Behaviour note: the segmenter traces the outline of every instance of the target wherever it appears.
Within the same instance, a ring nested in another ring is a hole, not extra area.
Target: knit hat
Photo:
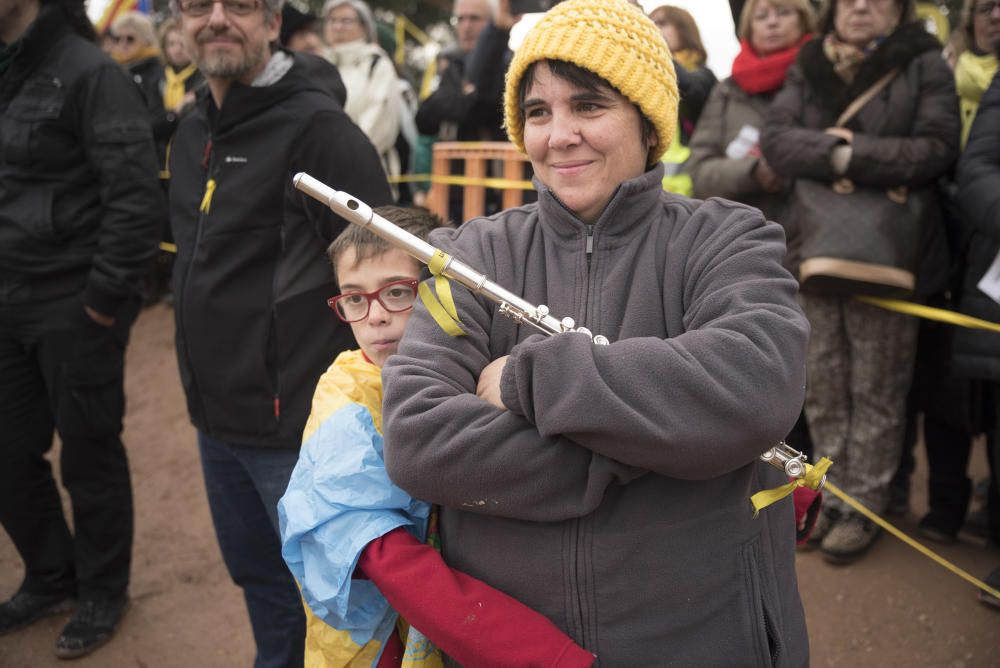
[[[656,130],[658,143],[648,162],[653,163],[669,148],[676,128],[679,96],[671,54],[659,30],[641,9],[624,0],[564,0],[550,9],[528,33],[515,54],[507,73],[504,106],[506,130],[511,141],[524,153],[523,120],[518,97],[522,77],[531,63],[548,59],[568,62],[590,71],[606,80],[621,94],[635,104]]]
[[[313,29],[318,20],[316,16],[311,13],[304,13],[291,5],[287,3],[282,6],[282,24],[279,35],[279,40],[281,44],[286,46],[294,35],[302,31]]]

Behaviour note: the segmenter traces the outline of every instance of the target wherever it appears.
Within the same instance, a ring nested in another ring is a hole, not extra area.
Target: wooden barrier
[[[503,179],[525,180],[523,165],[529,160],[510,142],[436,142],[433,146],[432,177],[445,177],[452,176],[451,170],[452,160],[463,160],[461,175],[468,178],[482,179],[488,176],[487,163],[492,160],[503,161]],[[486,185],[449,186],[445,183],[433,182],[428,197],[427,204],[429,209],[446,220],[449,214],[449,187],[463,187],[463,218],[455,224],[486,214]],[[505,187],[502,191],[502,209],[518,206],[524,201],[523,189]]]

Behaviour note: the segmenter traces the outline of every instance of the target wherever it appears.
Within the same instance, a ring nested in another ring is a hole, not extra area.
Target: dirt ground
[[[124,437],[129,454],[135,492],[136,526],[130,610],[114,640],[96,653],[75,663],[81,668],[143,668],[251,666],[255,652],[242,596],[228,578],[215,540],[202,482],[193,429],[188,421],[174,356],[172,312],[163,305],[144,311],[134,328],[127,364],[128,409]],[[883,536],[867,558],[849,567],[829,567],[817,553],[799,554],[797,566],[800,587],[809,625],[813,666],[939,666],[953,668],[1000,666],[1000,614],[977,603],[970,585],[888,535]],[[53,658],[52,645],[68,616],[48,618],[20,632],[0,638],[0,667],[29,668],[65,665]],[[1000,551],[964,535],[961,544],[933,549],[980,578],[1000,564]],[[21,562],[6,535],[0,532],[0,600],[12,595],[22,578]],[[926,475],[922,460],[914,480],[914,498],[910,515],[898,525],[910,535],[926,507],[924,491]],[[980,448],[974,463],[977,478],[986,472],[985,458]]]

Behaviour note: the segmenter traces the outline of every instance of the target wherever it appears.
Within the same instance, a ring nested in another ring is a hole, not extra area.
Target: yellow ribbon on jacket
[[[450,260],[450,256],[437,248],[428,265],[428,269],[435,278],[436,296],[425,283],[421,283],[417,289],[421,300],[431,315],[444,332],[452,336],[464,336],[466,333],[461,325],[454,302],[449,279],[442,273]]]
[[[823,482],[823,479],[833,462],[824,456],[815,465],[805,464],[806,473],[802,478],[798,478],[784,485],[768,490],[763,490],[753,495],[750,500],[754,510],[755,518],[762,509],[790,495],[797,487],[807,487],[813,490],[818,490]]]
[[[202,213],[209,214],[213,195],[217,185],[215,179],[209,179],[206,184],[206,189],[200,206],[200,210]]]
[[[197,72],[197,68],[196,64],[192,63],[179,72],[175,72],[173,68],[169,65],[164,68],[165,80],[165,84],[163,96],[164,108],[168,110],[173,110],[182,104],[185,94],[185,81]]]

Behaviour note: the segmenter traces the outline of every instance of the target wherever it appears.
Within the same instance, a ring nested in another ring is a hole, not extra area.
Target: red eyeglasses
[[[328,299],[327,304],[344,322],[351,323],[363,320],[369,315],[372,300],[377,300],[386,311],[396,313],[411,309],[416,299],[419,280],[415,279],[404,279],[397,281],[391,282],[374,291],[366,293],[358,292],[345,293]]]

